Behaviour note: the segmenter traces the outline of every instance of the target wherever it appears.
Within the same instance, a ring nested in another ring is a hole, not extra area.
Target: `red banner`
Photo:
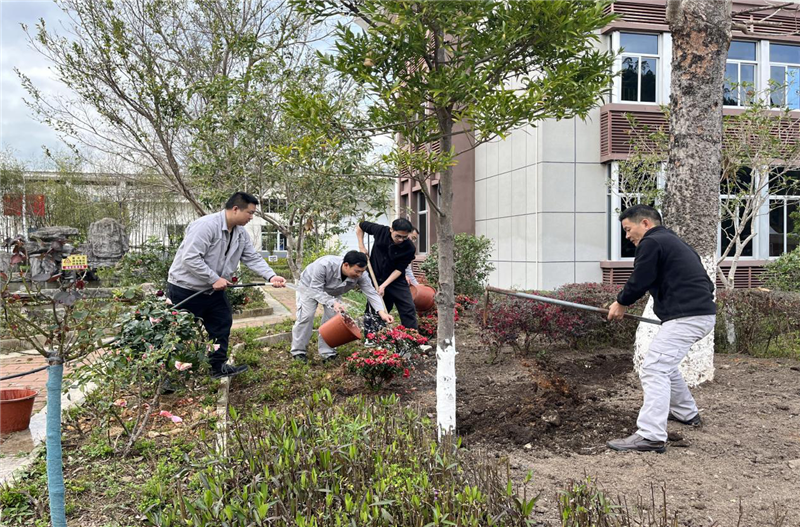
[[[5,216],[21,216],[23,207],[22,198],[22,194],[7,194],[3,196],[3,212]],[[29,216],[36,216],[43,217],[45,214],[45,196],[40,194],[26,196],[26,214]]]

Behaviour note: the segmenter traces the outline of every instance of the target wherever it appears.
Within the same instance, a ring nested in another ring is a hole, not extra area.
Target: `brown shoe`
[[[653,452],[662,453],[666,452],[666,443],[659,441],[651,441],[635,433],[628,437],[623,439],[618,439],[607,442],[607,446],[611,449],[617,451]]]
[[[684,425],[689,426],[696,428],[702,427],[703,424],[702,419],[699,413],[693,417],[687,420],[680,419],[672,413],[669,413],[668,417],[668,421],[674,421]]]

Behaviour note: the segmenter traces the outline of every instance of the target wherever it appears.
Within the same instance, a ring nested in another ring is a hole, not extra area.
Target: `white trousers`
[[[292,346],[291,353],[293,356],[306,354],[306,349],[313,332],[314,319],[318,304],[317,300],[309,296],[305,296],[297,292],[296,297],[297,312],[296,313],[296,321],[293,327],[292,334]],[[336,355],[336,351],[327,344],[320,334],[318,337],[318,350],[322,358],[332,357]],[[324,310],[321,322],[322,325],[336,314],[332,308],[323,305]]]
[[[670,412],[680,419],[687,420],[699,413],[695,401],[678,367],[682,360],[688,353],[692,345],[710,333],[715,327],[715,315],[702,315],[674,319],[663,323],[653,340],[645,356],[640,372],[640,378],[644,394],[644,402],[637,419],[638,435],[653,441],[667,441],[667,420]]]

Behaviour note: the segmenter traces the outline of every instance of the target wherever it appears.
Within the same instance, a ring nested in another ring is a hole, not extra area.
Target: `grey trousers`
[[[291,353],[293,356],[306,354],[306,349],[312,335],[314,319],[318,304],[317,300],[307,295],[303,295],[298,291],[296,294],[296,303],[297,307],[296,320],[292,332],[292,344]],[[325,358],[337,355],[335,349],[330,347],[320,335],[318,338],[318,350],[321,357]],[[327,306],[323,306],[324,310],[321,322],[322,324],[331,318],[336,314],[334,310]]]
[[[707,335],[714,329],[716,315],[701,315],[676,319],[664,322],[653,340],[644,358],[640,372],[640,378],[644,394],[644,402],[637,419],[638,435],[653,441],[667,441],[667,420],[670,412],[680,419],[687,420],[698,414],[698,409],[686,383],[677,367],[688,353],[692,345]]]

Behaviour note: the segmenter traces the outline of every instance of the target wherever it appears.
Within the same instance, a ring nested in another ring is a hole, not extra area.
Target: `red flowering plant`
[[[363,377],[368,387],[374,390],[379,389],[386,382],[401,374],[406,378],[410,375],[406,362],[399,353],[383,348],[376,348],[365,348],[347,357],[347,368],[350,372]]]
[[[398,354],[402,357],[406,359],[412,358],[420,352],[420,347],[428,344],[428,338],[422,335],[418,331],[399,325],[395,327],[385,327],[376,333],[368,333],[366,337],[368,342],[373,346],[386,349]]]
[[[420,334],[425,337],[432,338],[436,336],[438,325],[438,311],[435,305],[431,310],[418,315],[418,329]],[[454,321],[458,322],[463,315],[477,305],[478,301],[466,295],[456,295]]]

